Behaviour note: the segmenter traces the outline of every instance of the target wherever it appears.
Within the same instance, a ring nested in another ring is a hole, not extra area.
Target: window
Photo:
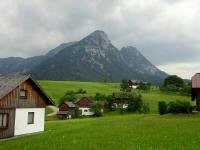
[[[8,126],[8,114],[4,113],[0,113],[0,128],[4,128]]]
[[[25,99],[27,99],[27,90],[21,89],[20,92],[20,98]]]
[[[87,108],[86,110],[85,108],[84,112],[88,112]]]
[[[28,112],[28,124],[34,124],[34,112]]]

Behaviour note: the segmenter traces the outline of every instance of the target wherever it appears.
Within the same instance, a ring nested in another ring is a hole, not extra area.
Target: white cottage
[[[83,97],[82,99],[78,100],[75,102],[76,106],[78,106],[82,116],[90,116],[94,115],[94,113],[90,108],[90,107],[93,103],[93,100],[89,97]]]
[[[21,135],[44,131],[45,108],[46,105],[54,105],[54,103],[41,87],[31,76],[27,75],[15,75],[13,76],[0,76],[0,139],[5,138]]]

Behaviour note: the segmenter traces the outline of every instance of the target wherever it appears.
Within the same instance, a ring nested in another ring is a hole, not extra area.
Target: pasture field
[[[112,94],[112,92],[117,91],[119,91],[119,83],[109,83],[91,82],[87,82],[69,81],[39,81],[39,82],[41,85],[49,95],[52,99],[57,100],[62,97],[65,93],[67,91],[72,91],[70,90],[76,91],[81,88],[87,91],[87,94],[85,95],[92,96],[93,96],[98,92],[106,94]]]
[[[198,114],[194,115],[167,115],[161,116],[154,114],[141,115],[137,114],[130,115],[107,116],[99,118],[77,119],[72,120],[50,121],[46,122],[45,126],[45,132],[12,139],[4,141],[0,141],[0,150],[43,150],[54,150],[61,149],[76,150],[132,150],[136,149],[145,150],[152,150],[156,149],[167,150],[177,150],[186,149],[195,150],[199,149],[200,145],[200,130],[199,125],[200,121],[200,117]]]
[[[65,93],[67,91],[72,90],[76,91],[81,88],[87,91],[87,96],[94,96],[97,92],[105,94],[111,94],[120,90],[120,84],[118,83],[108,83],[90,82],[86,82],[68,81],[39,81],[39,82],[45,90],[55,101],[62,97]],[[163,100],[166,101],[185,100],[191,101],[191,98],[186,96],[183,96],[175,94],[163,93],[161,92],[157,89],[153,89],[153,90],[146,92],[138,92],[143,96],[143,100],[148,103],[149,103],[151,111],[151,113],[157,113],[158,111],[158,102]]]

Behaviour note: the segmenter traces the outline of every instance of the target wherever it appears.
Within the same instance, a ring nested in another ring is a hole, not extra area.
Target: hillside
[[[81,88],[87,91],[87,94],[83,96],[93,96],[97,93],[101,93],[106,94],[106,95],[111,94],[114,92],[118,92],[120,88],[119,85],[119,83],[110,83],[90,82],[86,82],[68,81],[39,81],[39,82],[48,94],[49,95],[56,101],[64,95],[66,91],[72,91],[70,90],[76,91]],[[191,98],[186,96],[183,96],[175,94],[163,93],[161,92],[157,89],[152,89],[151,91],[145,92],[139,92],[142,94],[143,100],[148,103],[149,103],[150,107],[151,113],[157,113],[158,111],[158,102],[163,100],[166,101],[185,100],[191,101]]]
[[[135,79],[147,81],[157,85],[159,85],[167,75],[167,74],[161,71],[152,64],[134,47],[130,46],[124,47],[120,50],[113,45],[108,37],[105,32],[97,30],[87,36],[79,41],[75,42],[67,43],[62,44],[49,52],[45,55],[28,58],[27,59],[21,58],[16,58],[12,57],[10,58],[0,59],[0,74],[9,74],[30,73],[38,79],[47,80],[63,80],[86,81],[98,81],[102,82],[105,81],[118,82],[124,79]]]

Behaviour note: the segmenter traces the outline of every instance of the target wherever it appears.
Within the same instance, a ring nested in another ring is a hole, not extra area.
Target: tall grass
[[[20,150],[44,150],[49,149],[53,150],[59,149],[80,150],[113,150],[111,149],[120,150],[126,150],[139,149],[143,150],[154,149],[166,149],[170,150],[175,149],[188,149],[193,150],[199,149],[200,145],[200,127],[199,129],[200,116],[190,115],[176,115],[178,116],[170,115],[165,116],[153,115],[125,115],[119,116],[109,116],[100,118],[96,118],[77,120],[54,121],[50,121],[46,123],[46,129],[44,133],[35,134],[30,136],[22,137],[16,139],[5,141],[0,142],[0,149],[5,150],[13,150],[11,149]]]

